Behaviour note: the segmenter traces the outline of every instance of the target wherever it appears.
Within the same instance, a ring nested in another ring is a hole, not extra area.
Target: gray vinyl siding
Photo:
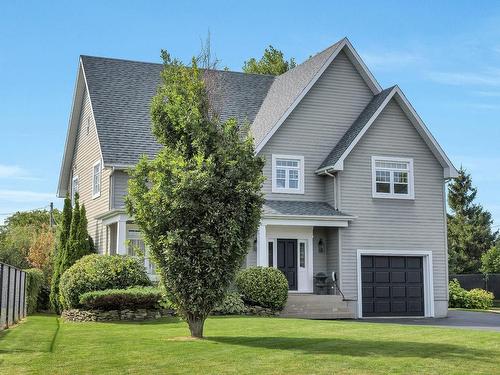
[[[320,272],[327,274],[328,271],[327,266],[327,255],[329,250],[327,240],[326,242],[327,232],[327,227],[314,227],[313,232],[313,273],[314,275]],[[322,239],[325,245],[325,249],[321,254],[319,251],[319,246],[318,244],[320,239]]]
[[[104,169],[101,163],[101,192],[99,197],[92,199],[92,184],[93,166],[95,162],[101,159],[101,155],[99,145],[94,119],[92,115],[91,105],[87,91],[85,91],[83,98],[77,134],[76,144],[72,161],[72,174],[68,190],[71,191],[71,183],[73,176],[78,175],[80,202],[86,206],[88,225],[88,230],[90,235],[93,239],[99,253],[104,253],[107,241],[106,234],[106,228],[95,219],[96,216],[107,211],[109,202],[109,169]],[[87,119],[90,119],[90,125],[88,135],[87,132]]]
[[[443,169],[401,109],[393,99],[346,159],[344,165],[344,171],[339,173],[342,196],[341,200],[342,210],[358,217],[350,223],[348,228],[341,229],[342,247],[341,257],[342,285],[346,296],[356,299],[357,291],[356,266],[358,249],[397,250],[424,250],[433,252],[434,294],[436,301],[447,299],[447,253],[445,245],[446,232],[444,218],[443,185]],[[372,198],[371,156],[385,156],[414,158],[414,174],[415,200],[405,200]]]
[[[124,171],[117,170],[113,174],[113,195],[112,208],[118,209],[125,207],[125,197],[128,191],[128,182],[129,178],[128,174]]]
[[[342,51],[314,85],[260,152],[266,159],[264,174],[267,178],[264,184],[263,189],[267,199],[325,201],[325,177],[316,176],[315,171],[330,152],[334,146],[372,98],[373,94],[346,55]],[[272,170],[272,154],[278,154],[304,156],[305,194],[273,194],[271,182]]]
[[[327,231],[326,244],[327,242],[327,263],[328,275],[330,276],[332,271],[334,270],[339,278],[339,244],[338,234],[339,228],[328,228]]]

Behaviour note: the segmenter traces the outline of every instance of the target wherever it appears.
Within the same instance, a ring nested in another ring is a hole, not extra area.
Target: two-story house
[[[321,273],[331,278],[333,272],[349,306],[344,317],[393,316],[441,317],[447,315],[447,241],[445,197],[445,181],[456,176],[457,171],[406,98],[398,86],[382,89],[347,39],[343,39],[282,75],[274,76],[225,71],[214,71],[217,88],[214,98],[223,119],[233,117],[250,122],[257,153],[265,158],[264,174],[266,178],[263,188],[266,199],[261,223],[256,239],[249,247],[245,265],[277,267],[287,275],[291,297],[300,296],[305,303],[299,308],[314,309],[314,304],[330,296],[316,296]],[[161,64],[138,62],[96,57],[81,56],[58,188],[59,197],[78,191],[87,208],[90,233],[101,254],[134,254],[129,242],[144,247],[138,228],[124,210],[124,198],[127,193],[127,169],[134,166],[142,154],[153,157],[160,147],[151,133],[150,102],[160,81]],[[336,309],[327,303],[330,313]]]

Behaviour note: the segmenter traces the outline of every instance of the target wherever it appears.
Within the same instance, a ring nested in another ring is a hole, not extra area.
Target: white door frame
[[[432,255],[432,251],[424,251],[418,250],[414,251],[404,250],[376,250],[358,249],[357,253],[357,314],[358,318],[363,318],[362,313],[362,291],[361,268],[361,255],[386,256],[409,256],[422,257],[423,261],[423,273],[424,295],[424,317],[435,317],[434,306],[433,268]]]

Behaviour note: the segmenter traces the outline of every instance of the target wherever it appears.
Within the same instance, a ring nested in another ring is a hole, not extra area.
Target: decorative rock
[[[140,321],[153,320],[168,316],[175,316],[175,312],[171,310],[159,309],[155,309],[149,310],[145,309],[129,310],[131,309],[106,311],[98,310],[88,310],[72,309],[63,311],[61,315],[64,320],[75,322],[98,322],[121,321]]]

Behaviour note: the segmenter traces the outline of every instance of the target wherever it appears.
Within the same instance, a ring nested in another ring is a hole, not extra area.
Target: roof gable
[[[444,178],[453,178],[458,176],[458,172],[423,122],[413,108],[398,86],[394,86],[383,91],[379,94],[375,96],[365,109],[347,131],[320,166],[316,172],[321,175],[330,171],[343,171],[345,159],[367,131],[390,101],[394,98],[417,131],[423,139],[442,166],[444,170]]]
[[[277,77],[273,83],[252,125],[251,131],[256,145],[256,152],[260,151],[279,128],[297,105],[313,86],[320,77],[341,51],[345,52],[349,59],[353,64],[374,94],[378,94],[382,89],[352,46],[348,39],[344,38],[291,70]]]

